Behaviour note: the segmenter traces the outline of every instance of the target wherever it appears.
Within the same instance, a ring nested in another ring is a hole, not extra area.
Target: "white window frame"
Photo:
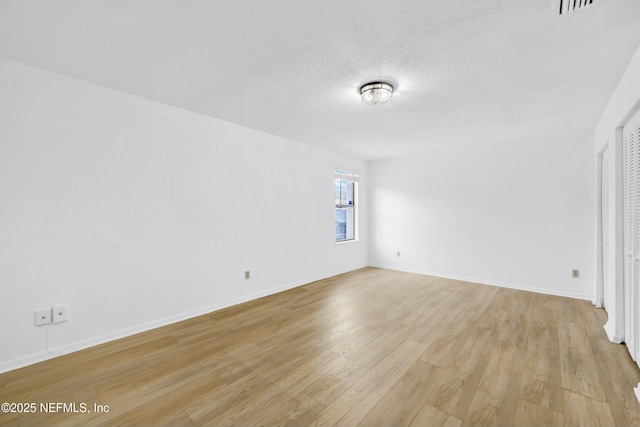
[[[358,189],[359,179],[358,174],[338,168],[335,169],[334,189],[335,191],[336,180],[344,180],[353,183],[353,205],[345,205],[335,202],[334,216],[337,209],[353,209],[353,238],[347,239],[337,240],[337,235],[334,229],[334,241],[336,245],[354,242],[358,240],[359,221],[358,216],[358,205],[359,187]]]

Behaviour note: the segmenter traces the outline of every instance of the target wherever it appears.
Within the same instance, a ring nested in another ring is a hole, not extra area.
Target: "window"
[[[355,240],[356,236],[356,195],[358,176],[355,174],[337,170],[335,178],[335,241],[340,242],[344,241]]]
[[[560,0],[559,4],[560,8],[560,15],[566,14],[575,11],[585,8],[594,3],[594,0]]]

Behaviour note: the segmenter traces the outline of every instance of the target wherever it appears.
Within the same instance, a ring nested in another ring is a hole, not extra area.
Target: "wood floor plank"
[[[450,328],[444,328],[436,338],[427,348],[424,353],[420,356],[420,359],[441,368],[446,369],[452,361],[452,355],[457,354],[459,350],[465,342],[466,335],[470,334],[470,330],[461,335],[453,335]]]
[[[400,379],[380,400],[359,424],[361,426],[373,426],[377,425],[394,426],[400,426],[409,425],[418,414],[425,402],[427,397],[435,388],[443,373],[441,369],[422,361],[417,360]],[[401,406],[397,402],[402,402]]]
[[[158,402],[153,403],[147,403],[139,407],[134,411],[129,411],[117,417],[110,418],[108,421],[101,422],[95,425],[99,427],[121,426],[142,425],[151,425],[159,427],[173,427],[175,426],[194,427],[198,426],[188,416],[183,410],[174,411],[168,406],[163,406]],[[102,421],[99,417],[97,420]]]
[[[498,288],[490,303],[483,312],[481,318],[477,321],[477,326],[498,331],[501,327],[512,304],[516,291],[512,289],[502,288]]]
[[[517,345],[498,341],[495,346],[486,369],[464,420],[464,425],[483,426],[498,426],[513,425],[517,403],[520,378],[518,374],[520,373],[524,348]]]
[[[498,340],[509,343],[521,346],[525,346],[530,322],[534,297],[534,293],[521,291],[515,295],[510,308],[507,312],[505,319],[501,328]]]
[[[97,361],[95,365],[89,365],[79,364],[74,370],[66,366],[60,367],[55,363],[58,359],[46,362],[48,366],[55,366],[51,373],[51,378],[43,379],[41,383],[37,380],[48,373],[39,373],[25,375],[23,380],[6,386],[0,390],[0,401],[16,401],[43,402],[50,401],[51,397],[87,388],[92,388],[97,384],[119,376],[126,377],[127,372],[147,366],[142,359],[138,357],[123,358],[118,364],[108,365],[106,359]]]
[[[533,403],[520,399],[518,403],[513,425],[521,427],[547,427],[564,426],[564,419],[563,414]]]
[[[565,426],[570,427],[576,426],[585,427],[614,427],[616,424],[612,414],[608,403],[602,402],[567,390],[563,390],[565,414],[564,412]]]
[[[194,398],[186,407],[187,412],[191,418],[199,422],[214,419],[223,415],[228,412],[230,408],[240,408],[248,398],[255,398],[259,396],[274,383],[287,378],[288,375],[297,375],[300,370],[304,371],[306,364],[311,363],[326,352],[319,353],[319,349],[294,355],[290,359],[286,358],[286,353],[280,353],[272,354],[265,360],[265,364],[247,372],[241,377],[237,378],[230,382],[223,389],[217,389]],[[279,356],[281,360],[277,361],[275,356]]]
[[[167,349],[176,344],[176,340],[172,337],[166,337],[150,339],[142,335],[139,342],[131,338],[115,341],[114,346],[117,350],[105,345],[99,346],[106,351],[102,354],[97,354],[95,349],[86,350],[88,358],[83,360],[77,352],[73,354],[34,365],[32,375],[20,375],[24,370],[8,373],[6,387],[10,387],[13,393],[19,393],[24,390],[32,398],[42,393],[47,394],[49,390],[67,386],[77,386],[79,382],[90,383],[87,378],[94,380],[96,376],[101,378],[108,377],[116,373],[125,371],[142,363],[141,356],[158,349]],[[53,364],[58,368],[54,371],[45,369]]]
[[[432,308],[439,307],[444,304],[455,294],[454,290],[445,282],[431,280],[427,281],[421,285],[422,289],[418,288],[410,288],[414,297],[421,294],[422,298],[414,298],[410,305],[410,309],[404,311],[403,316],[403,322],[408,324],[417,325],[421,325],[428,321],[437,313],[437,309],[430,309]],[[425,309],[423,301],[429,297],[429,309]],[[408,297],[405,297],[404,301],[406,305]]]
[[[579,307],[581,301],[572,298],[564,297],[557,297],[552,300],[556,308],[557,317],[558,321],[567,322],[577,322],[581,324],[577,319],[581,319],[581,313]]]
[[[193,394],[197,395],[215,390],[222,390],[225,384],[216,374],[213,366],[187,366],[177,370],[157,371],[152,371],[152,376],[145,372],[140,377],[132,375],[133,379],[125,387],[119,386],[112,386],[104,391],[97,391],[101,402],[109,402],[111,407],[116,408],[132,406],[134,401],[142,402],[147,401],[160,401],[169,395],[176,395],[181,396],[187,394],[187,391],[193,389]]]
[[[425,349],[425,344],[418,341],[407,339],[398,346],[351,387],[350,387],[320,414],[311,425],[317,426],[328,425],[357,425],[377,403],[415,362]]]
[[[418,410],[418,412],[412,421],[409,425],[411,427],[462,427],[462,420],[459,419],[426,403]]]
[[[249,423],[248,425],[277,426],[305,426],[310,424],[326,407],[303,393],[290,399],[282,404],[277,405],[272,411],[259,415],[254,422]]]
[[[230,370],[228,366],[218,365],[216,369],[217,375],[229,384],[234,382],[247,376],[259,369],[265,372],[271,372],[273,376],[265,376],[263,383],[268,383],[272,380],[278,379],[281,374],[280,366],[285,359],[292,370],[323,352],[323,350],[305,340],[299,341],[289,341],[287,340],[264,349],[259,353],[261,357],[244,357],[240,359],[241,365],[238,369]]]
[[[325,405],[329,405],[350,387],[375,366],[404,340],[405,340],[410,329],[402,324],[398,330],[389,329],[373,341],[353,352],[339,352],[339,354],[349,359],[349,363],[341,366],[316,381],[305,388],[304,393]],[[331,350],[337,352],[343,347],[338,347]]]
[[[421,360],[444,369],[447,368],[466,340],[466,336],[472,332],[472,327],[485,309],[497,291],[495,287],[484,286],[476,288],[465,283],[454,296],[450,303],[439,307],[438,327],[435,331],[425,328],[412,334],[413,338],[428,344],[427,350],[421,355]],[[469,301],[468,305],[461,306],[455,302],[461,300]],[[428,333],[421,332],[429,330]]]
[[[591,347],[589,339],[582,324],[573,322],[558,321],[558,331],[560,347],[561,373],[562,387],[566,389],[600,401],[607,401],[603,390],[599,373]]]
[[[204,426],[212,426],[223,425],[227,426],[240,425],[255,425],[263,423],[268,416],[276,419],[283,417],[281,403],[287,402],[288,407],[293,404],[296,409],[296,413],[300,411],[300,400],[295,397],[303,395],[302,391],[308,384],[312,383],[318,378],[336,369],[347,362],[345,358],[328,350],[272,383],[268,388],[243,396],[241,400],[217,416],[213,416],[210,405],[205,402],[206,411],[202,412],[194,405],[187,408],[187,412],[193,420]],[[325,407],[305,397],[302,401],[313,403],[314,408]],[[320,411],[312,411],[317,416]]]
[[[599,338],[590,338],[590,342],[602,382],[603,388],[607,397],[616,425],[622,426],[640,426],[640,406],[633,390],[640,381],[640,372],[630,356],[625,345],[612,345],[607,339]]]
[[[54,406],[54,412],[47,412],[42,410],[40,404],[46,405],[50,402],[75,403],[74,409],[82,411],[81,403],[84,403],[87,410],[91,410],[94,403],[100,403],[94,388],[90,387],[81,389],[76,389],[66,394],[62,391],[58,391],[54,396],[48,399],[35,399],[27,398],[19,401],[22,403],[31,402],[36,403],[37,409],[35,413],[0,413],[0,425],[5,426],[11,426],[15,425],[26,426],[61,425],[74,425],[78,422],[86,423],[92,419],[91,414],[59,411]],[[12,397],[3,401],[15,402]]]
[[[606,334],[603,327],[607,320],[602,309],[597,309],[591,302],[578,300],[577,308],[585,328],[585,332],[589,337],[606,339]]]
[[[433,343],[441,334],[443,328],[448,328],[455,319],[463,310],[456,302],[468,296],[463,287],[458,287],[458,289],[449,293],[446,297],[441,300],[439,304],[432,309],[426,310],[430,315],[425,322],[416,327],[411,336],[412,339],[429,344]],[[440,328],[432,328],[434,320],[436,320]]]
[[[452,362],[427,398],[429,404],[461,419],[465,416],[488,362],[497,338],[497,332],[493,330],[477,327],[467,337],[461,349],[457,355],[452,355]]]
[[[640,380],[640,371],[624,346],[610,343],[601,329],[607,314],[584,301],[375,268],[364,268],[286,291],[0,375],[0,402],[55,402],[110,406],[107,413],[0,413],[0,425],[22,426],[171,425],[199,426],[216,425],[412,425],[416,426],[445,425],[619,425],[640,427],[640,406],[632,389]]]
[[[484,285],[480,286],[474,285],[467,283],[465,289],[469,296],[465,297],[469,300],[464,309],[459,311],[454,319],[449,326],[449,329],[454,336],[461,336],[466,334],[471,326],[475,326],[478,322],[478,320],[486,310],[489,304],[499,289],[493,286]]]
[[[548,408],[562,414],[562,395],[561,372],[557,324],[557,318],[554,306],[547,295],[536,295],[532,309],[532,315],[521,380],[520,397],[528,401]]]

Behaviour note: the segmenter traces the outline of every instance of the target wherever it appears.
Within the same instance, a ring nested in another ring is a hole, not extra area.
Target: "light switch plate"
[[[67,305],[59,305],[53,307],[53,317],[52,319],[53,323],[59,323],[67,321]]]
[[[38,326],[47,324],[51,323],[51,309],[49,308],[47,309],[42,309],[36,310],[35,315],[35,325]]]

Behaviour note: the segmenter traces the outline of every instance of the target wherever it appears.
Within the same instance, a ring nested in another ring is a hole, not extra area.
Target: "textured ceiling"
[[[593,128],[640,40],[640,0],[597,0],[591,8],[557,17],[557,0],[411,0],[391,2],[387,0],[274,0],[268,1],[188,0],[0,0],[0,56],[55,72],[299,141],[371,160],[407,154],[431,148],[488,143]],[[359,100],[358,86],[374,79],[390,80],[398,89],[390,104],[370,107]]]

